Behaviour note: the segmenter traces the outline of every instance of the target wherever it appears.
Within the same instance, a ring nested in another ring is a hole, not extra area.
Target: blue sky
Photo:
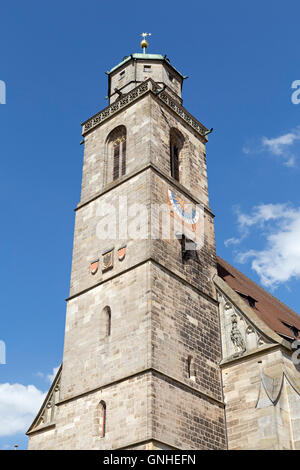
[[[2,165],[1,204],[1,320],[0,337],[7,345],[7,365],[0,365],[0,448],[11,448],[15,442],[23,449],[28,445],[22,431],[31,420],[34,408],[48,388],[53,370],[62,360],[66,299],[68,295],[73,237],[74,209],[80,198],[82,155],[80,123],[106,106],[107,78],[104,72],[121,61],[123,56],[139,51],[140,32],[152,32],[149,52],[167,54],[176,68],[190,77],[184,84],[184,106],[207,127],[215,127],[207,146],[209,185],[211,207],[216,215],[215,223],[217,252],[299,312],[300,242],[300,211],[299,188],[300,162],[300,104],[292,104],[292,83],[300,77],[299,34],[300,2],[294,1],[253,1],[152,1],[148,4],[134,1],[108,2],[91,0],[85,4],[76,0],[44,2],[27,0],[6,2],[1,7],[0,42],[1,46],[0,79],[6,83],[6,104],[0,104],[0,152]]]

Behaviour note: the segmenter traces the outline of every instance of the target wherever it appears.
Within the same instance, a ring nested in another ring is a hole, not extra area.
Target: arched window
[[[97,420],[99,425],[98,430],[98,432],[101,438],[104,438],[106,433],[106,403],[103,401],[101,401],[98,406],[98,420]]]
[[[121,125],[114,129],[109,135],[107,140],[108,154],[108,160],[107,164],[109,172],[108,175],[110,180],[109,174],[112,174],[112,180],[114,181],[126,174],[126,130],[125,126]]]
[[[192,356],[188,356],[187,366],[188,370],[188,378],[194,381],[195,381],[196,377],[195,367],[194,358]]]
[[[181,151],[183,147],[184,143],[184,139],[182,135],[177,129],[173,128],[170,131],[170,158],[171,176],[178,181],[180,181],[180,177]]]
[[[102,335],[103,337],[107,337],[111,335],[111,308],[108,306],[107,306],[103,309],[102,314]]]

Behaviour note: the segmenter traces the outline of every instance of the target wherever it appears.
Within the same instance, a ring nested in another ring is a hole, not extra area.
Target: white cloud
[[[40,378],[42,378],[44,379],[51,384],[52,384],[53,381],[58,371],[59,367],[60,366],[53,368],[52,373],[48,374],[41,372],[40,371],[35,373],[34,375]]]
[[[232,238],[227,239],[224,243],[226,247],[230,246],[231,245],[236,245],[240,243],[241,242],[241,238],[232,237]]]
[[[250,233],[250,228],[255,225],[258,225],[262,228],[265,222],[278,219],[282,215],[286,213],[286,204],[262,204],[253,208],[252,214],[246,214],[242,213],[239,207],[235,207],[234,209],[237,219],[238,230],[240,235],[239,237],[232,237],[228,239],[224,242],[225,246],[236,245],[240,244]]]
[[[288,147],[292,146],[295,142],[296,141],[300,139],[300,128],[298,127],[293,131],[275,138],[271,138],[263,137],[262,140],[262,145],[270,150],[270,152],[276,155],[284,155]]]
[[[58,371],[59,367],[60,366],[53,368],[52,374],[48,374],[47,376],[47,380],[51,383],[52,383]]]
[[[251,214],[238,213],[238,222],[239,230],[241,234],[240,241],[244,239],[249,235],[251,227],[255,227],[261,229],[256,231],[263,240],[265,246],[260,250],[254,250],[240,251],[237,257],[239,262],[245,262],[251,259],[251,267],[258,275],[263,285],[273,288],[294,278],[300,278],[300,207],[294,208],[287,204],[262,204],[253,208]],[[230,238],[227,242],[227,247],[230,243]]]
[[[39,390],[33,385],[25,386],[17,383],[15,384],[4,383],[0,385],[0,436],[8,436],[20,432],[25,432],[31,423],[39,409],[46,395],[47,394]]]
[[[41,372],[38,372],[34,374],[36,376],[40,378],[44,378],[45,374]]]
[[[244,154],[248,155],[252,153],[257,153],[268,152],[272,155],[281,157],[283,164],[288,167],[294,167],[296,164],[296,158],[295,153],[298,154],[300,153],[299,144],[297,148],[298,141],[300,141],[300,126],[297,126],[296,128],[284,134],[271,138],[264,136],[261,138],[260,142],[254,146],[244,146],[242,150]]]

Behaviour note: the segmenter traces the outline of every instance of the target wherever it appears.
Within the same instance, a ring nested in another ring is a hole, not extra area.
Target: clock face
[[[199,213],[194,209],[190,210],[190,212],[186,211],[184,208],[184,202],[178,197],[177,197],[175,193],[169,189],[168,190],[168,199],[174,213],[185,223],[190,225],[194,225],[198,222],[199,218]]]

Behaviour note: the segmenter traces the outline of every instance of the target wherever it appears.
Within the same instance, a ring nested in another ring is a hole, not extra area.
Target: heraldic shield
[[[90,264],[90,273],[93,275],[97,273],[99,265],[99,259],[94,261]]]
[[[121,261],[125,258],[126,252],[126,246],[127,245],[123,246],[120,248],[119,248],[117,253],[119,261]]]

